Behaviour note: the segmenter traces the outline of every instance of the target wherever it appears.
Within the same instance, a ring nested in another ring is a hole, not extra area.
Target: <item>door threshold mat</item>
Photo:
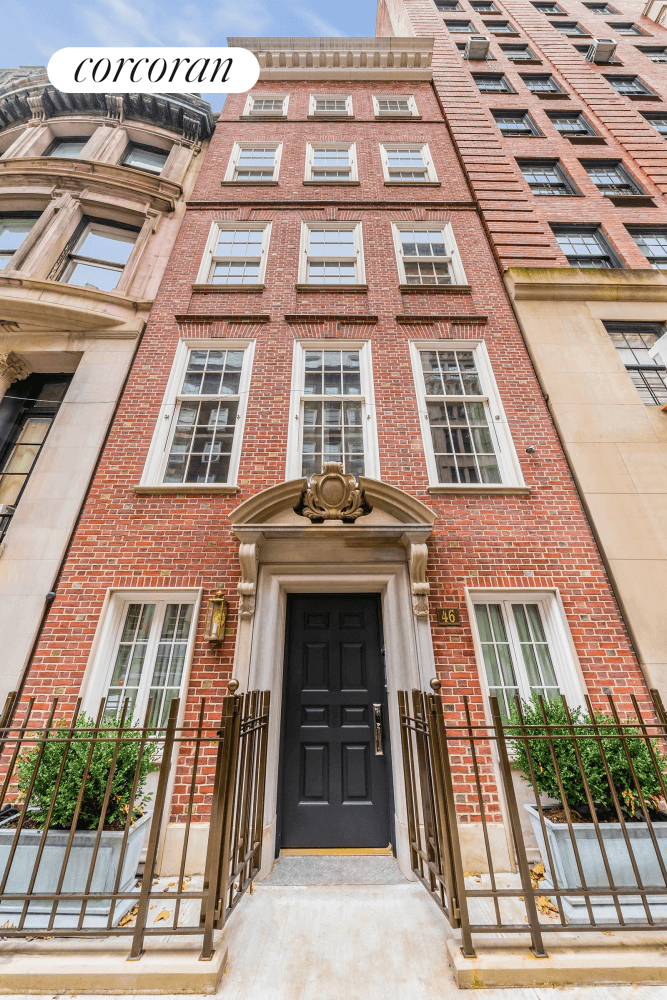
[[[290,855],[285,857],[282,853],[275,863],[271,873],[261,884],[270,886],[277,885],[373,885],[404,884],[408,881],[402,873],[395,859],[391,856]]]
[[[281,849],[280,854],[281,857],[295,856],[389,856],[393,857],[393,852],[391,846],[384,848],[307,848]]]

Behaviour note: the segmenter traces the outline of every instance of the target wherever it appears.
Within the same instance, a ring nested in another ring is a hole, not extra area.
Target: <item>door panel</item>
[[[384,755],[389,753],[386,704],[381,651],[379,598],[375,595],[293,595],[288,599],[286,673],[283,715],[281,847],[386,847],[390,837],[387,778],[388,758],[375,752],[373,704],[382,704]]]

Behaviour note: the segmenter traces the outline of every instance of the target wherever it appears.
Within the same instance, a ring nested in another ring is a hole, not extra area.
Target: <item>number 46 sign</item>
[[[460,613],[458,608],[452,607],[439,607],[437,610],[437,619],[440,626],[450,627],[460,625]]]

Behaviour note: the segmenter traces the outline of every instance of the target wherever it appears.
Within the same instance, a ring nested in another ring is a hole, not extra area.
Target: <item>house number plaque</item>
[[[440,626],[448,627],[460,625],[460,612],[458,608],[450,607],[439,607],[437,610],[437,619]]]

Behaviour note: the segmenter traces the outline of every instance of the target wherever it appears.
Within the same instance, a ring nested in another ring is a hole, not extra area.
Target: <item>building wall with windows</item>
[[[116,95],[65,95],[54,90],[41,66],[0,72],[0,408],[0,641],[3,651],[0,673],[0,700],[20,683],[89,483],[178,230],[213,124],[210,106],[196,97],[123,97]]]
[[[650,357],[650,351],[667,327],[667,73],[667,29],[649,7],[633,0],[602,2],[505,0],[381,0],[378,11],[378,33],[434,36],[434,84],[470,186],[481,212],[533,362],[649,684],[667,692],[667,632],[664,625],[663,596],[667,582],[667,375],[663,357]],[[466,59],[462,49],[472,30],[489,38],[488,59]],[[588,51],[596,38],[616,42],[612,62],[589,62]],[[497,34],[496,24],[510,25],[515,35]],[[467,22],[469,30],[451,30],[455,20]]]
[[[25,695],[56,691],[68,704],[82,694],[88,712],[105,700],[112,713],[123,690],[140,713],[153,693],[158,715],[179,692],[184,716],[193,718],[202,696],[214,721],[229,678],[274,691],[266,827],[273,848],[284,625],[283,591],[381,591],[392,713],[396,686],[426,686],[435,673],[441,678],[446,717],[460,719],[466,694],[476,718],[483,718],[491,691],[507,706],[515,693],[560,690],[576,703],[587,691],[598,705],[607,693],[645,697],[644,683],[555,430],[433,88],[430,39],[233,39],[257,52],[263,72],[251,95],[229,95],[213,136],[65,562],[25,687]],[[355,476],[374,509],[354,525],[313,526],[298,512],[305,483],[328,462],[340,462]],[[226,639],[217,646],[205,640],[206,605],[220,590],[230,602]],[[436,612],[447,605],[459,611],[460,625],[443,628]],[[183,816],[177,789],[171,822]]]

